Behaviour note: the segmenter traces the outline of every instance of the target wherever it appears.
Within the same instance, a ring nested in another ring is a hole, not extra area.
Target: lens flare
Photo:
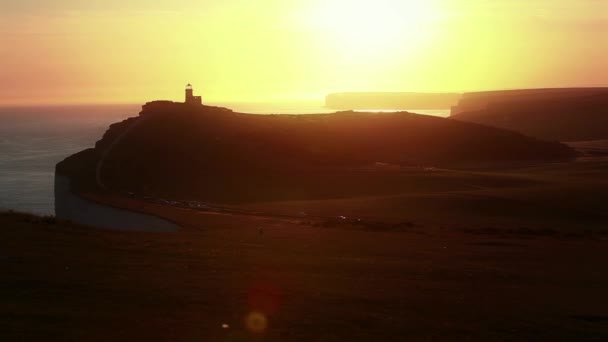
[[[245,321],[245,325],[248,330],[253,333],[260,334],[265,332],[268,326],[268,319],[263,313],[259,312],[252,312],[246,316]]]

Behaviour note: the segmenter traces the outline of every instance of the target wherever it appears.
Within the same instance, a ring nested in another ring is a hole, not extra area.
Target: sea
[[[105,105],[69,105],[0,107],[0,210],[12,210],[42,215],[54,215],[54,170],[56,164],[72,154],[94,146],[111,124],[139,114],[142,105],[130,104]],[[276,102],[272,103],[208,103],[212,105],[226,107],[238,112],[257,114],[298,114],[329,113],[337,111],[324,107],[324,103],[312,102]],[[449,116],[449,110],[434,110],[396,109],[391,111],[406,111],[429,115],[444,117]]]

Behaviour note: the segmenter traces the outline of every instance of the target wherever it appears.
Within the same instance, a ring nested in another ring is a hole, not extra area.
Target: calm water
[[[11,209],[45,215],[54,214],[54,166],[68,156],[84,149],[93,147],[96,141],[100,139],[110,124],[138,114],[140,110],[140,105],[98,105],[96,106],[69,106],[4,108],[0,107],[0,209]],[[321,103],[298,102],[278,104],[246,103],[220,103],[212,104],[230,108],[236,111],[258,114],[263,113],[289,114],[322,113],[335,112],[322,107]],[[446,116],[448,111],[412,111],[424,114]]]

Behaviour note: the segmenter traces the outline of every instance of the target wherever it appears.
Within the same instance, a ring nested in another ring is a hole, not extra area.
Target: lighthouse
[[[188,84],[186,87],[185,92],[185,102],[186,104],[197,105],[202,105],[202,100],[201,96],[194,96],[192,84]]]

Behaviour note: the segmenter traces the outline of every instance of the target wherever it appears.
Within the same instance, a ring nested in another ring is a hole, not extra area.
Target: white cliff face
[[[69,178],[55,174],[55,212],[58,219],[69,220],[75,223],[86,225],[99,228],[126,231],[169,232],[173,232],[178,230],[179,226],[166,220],[154,216],[127,211],[97,204],[79,197],[72,193]]]

